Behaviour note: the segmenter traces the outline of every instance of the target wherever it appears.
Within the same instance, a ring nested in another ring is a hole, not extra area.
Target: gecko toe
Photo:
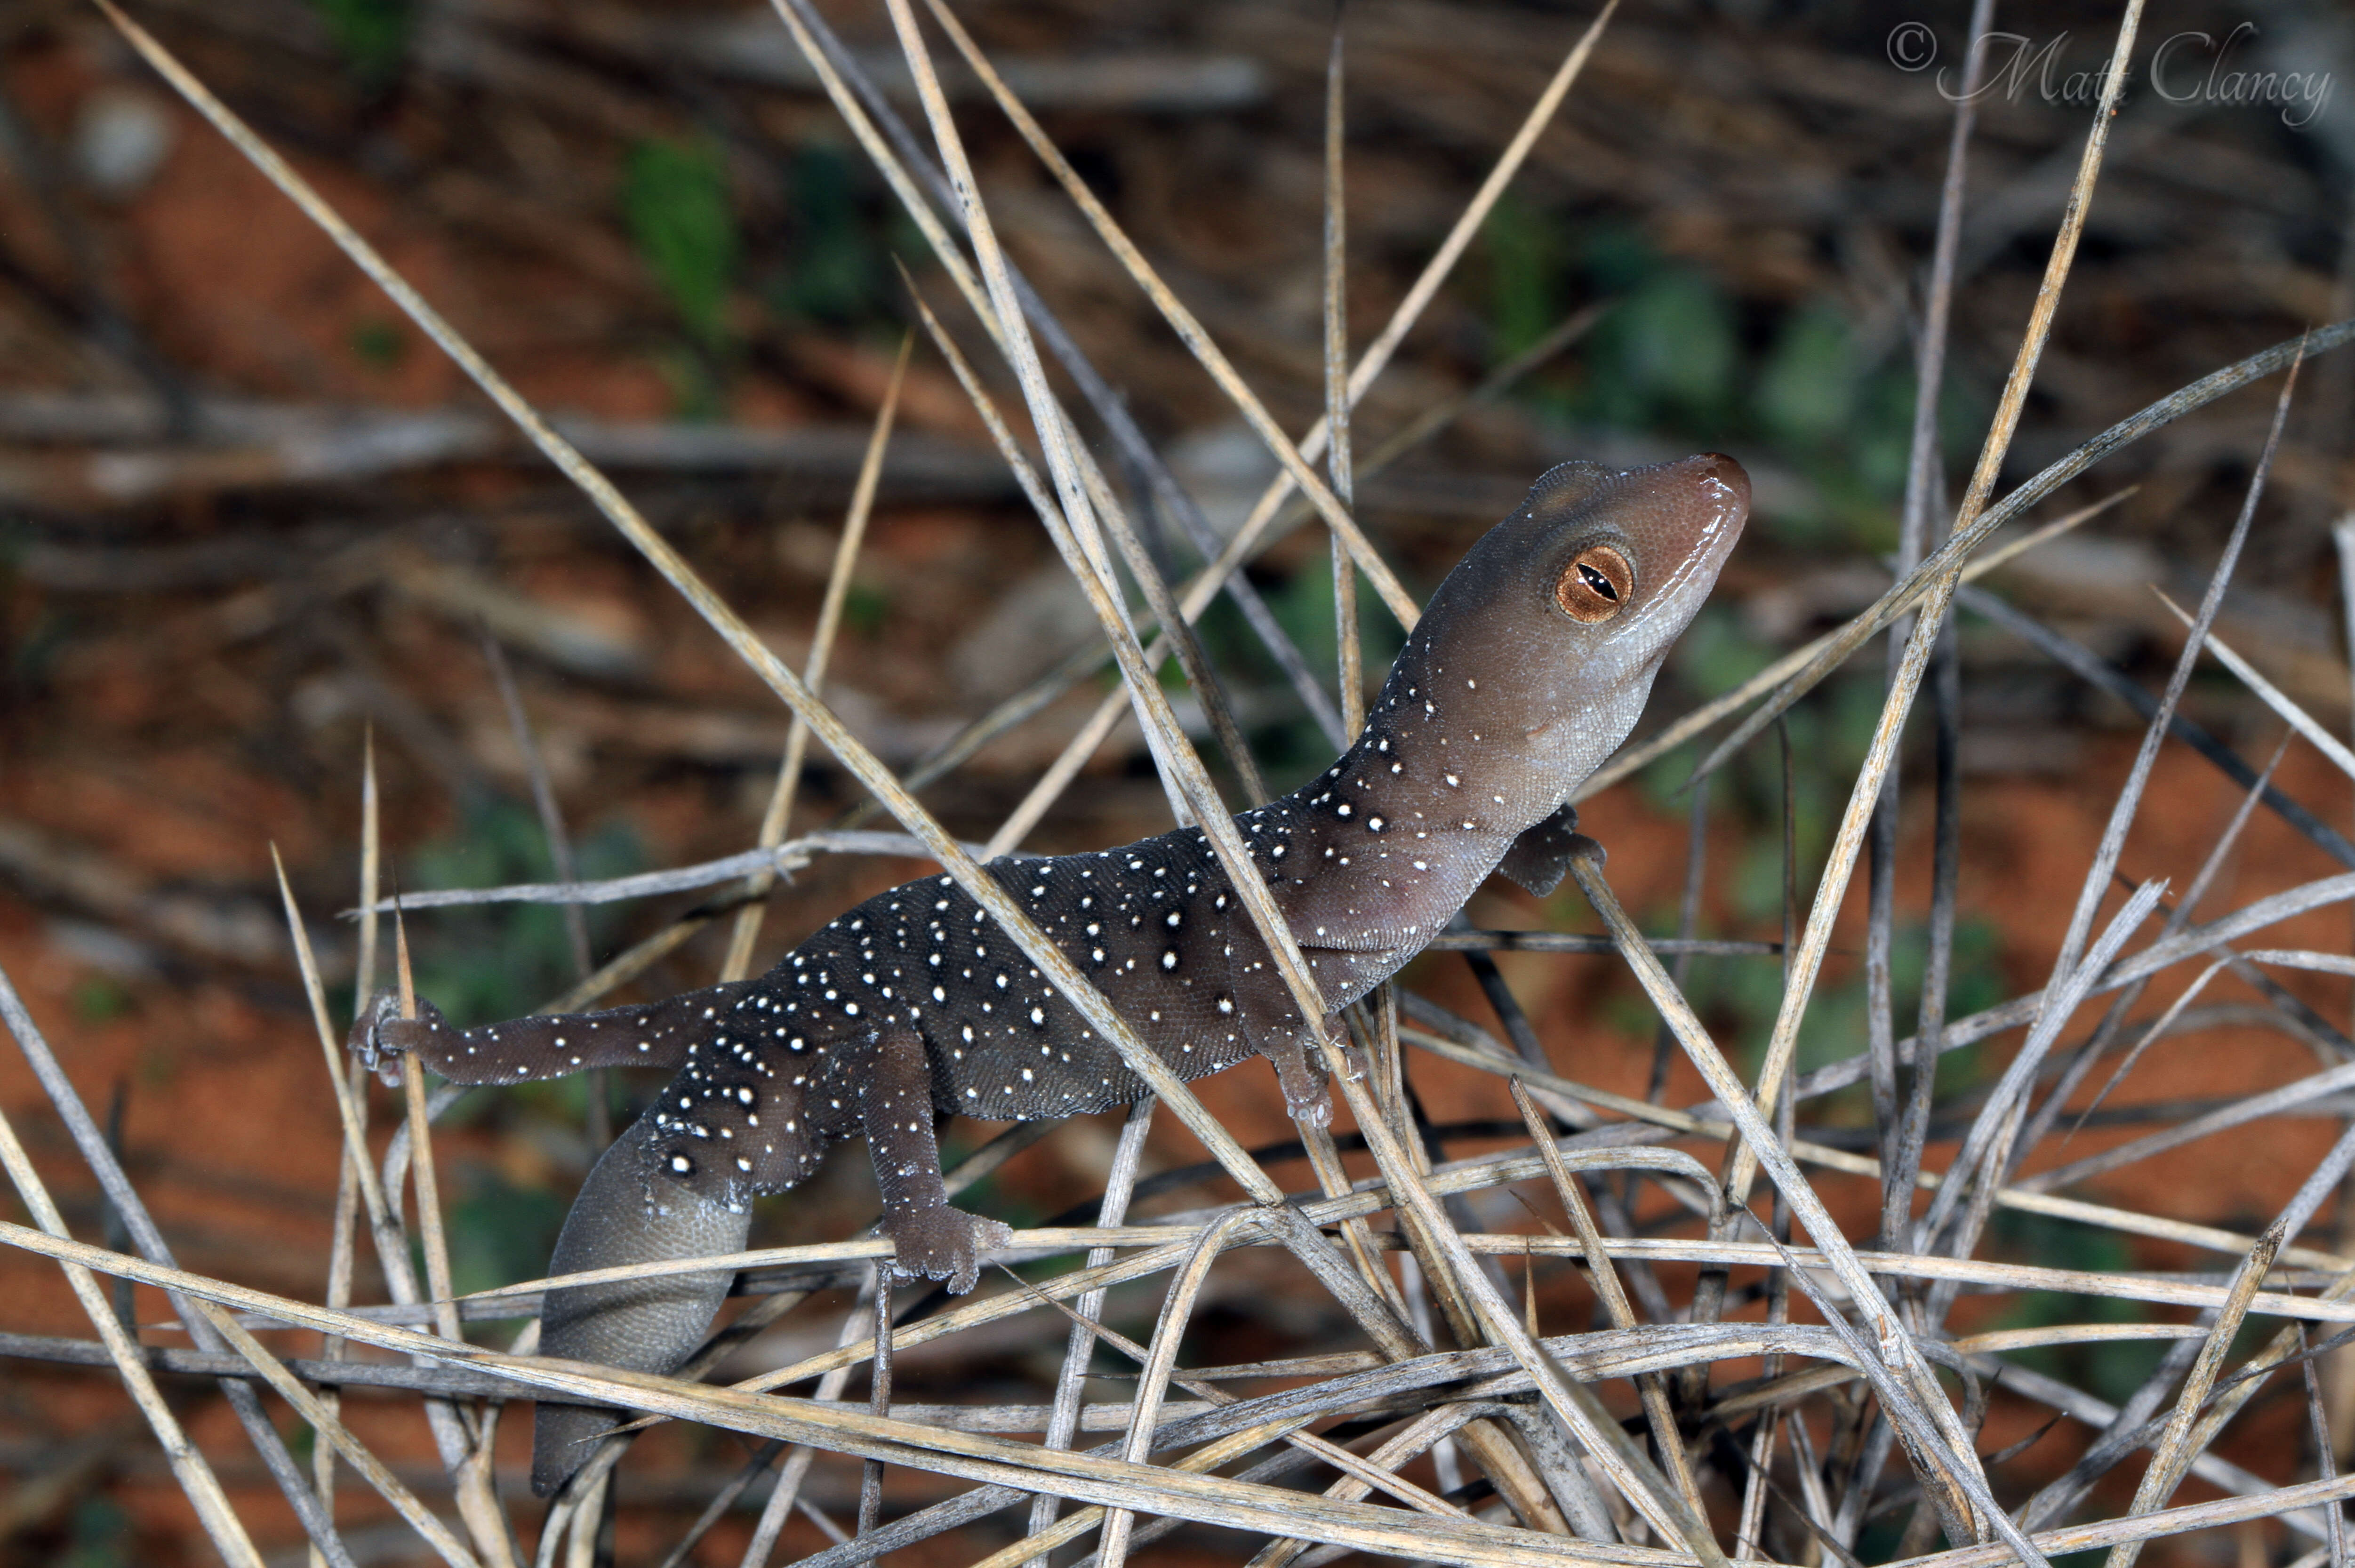
[[[1286,1099],[1286,1113],[1295,1122],[1305,1127],[1317,1128],[1328,1126],[1332,1119],[1331,1099],[1320,1082],[1312,1086],[1305,1094],[1296,1098],[1287,1093]]]
[[[399,1058],[405,1053],[421,1051],[446,1024],[434,1005],[420,997],[415,1004],[416,1017],[403,1018],[399,994],[389,991],[379,993],[355,1020],[347,1040],[348,1048],[365,1069],[375,1072],[389,1084],[399,1083]]]
[[[943,1206],[892,1215],[885,1225],[898,1250],[893,1272],[901,1277],[944,1280],[951,1294],[968,1294],[978,1282],[981,1254],[1011,1243],[1012,1230],[1001,1221],[975,1216]]]

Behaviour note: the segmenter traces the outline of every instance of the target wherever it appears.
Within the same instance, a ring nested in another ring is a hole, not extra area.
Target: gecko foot
[[[1287,1115],[1305,1127],[1328,1126],[1332,1115],[1323,1060],[1311,1051],[1306,1031],[1286,1029],[1257,1042],[1260,1052],[1268,1058],[1276,1072]]]
[[[398,1059],[404,1052],[422,1051],[434,1039],[449,1030],[444,1018],[434,1005],[421,997],[416,1001],[416,1018],[402,1018],[400,996],[393,991],[380,992],[355,1021],[346,1044],[366,1069],[376,1072],[388,1085],[399,1083]]]
[[[1013,1233],[1009,1226],[943,1204],[888,1214],[883,1227],[896,1246],[895,1274],[903,1278],[944,1279],[952,1295],[969,1293],[977,1283],[981,1253],[1010,1243]]]
[[[1323,1065],[1320,1061],[1316,1067],[1308,1067],[1296,1078],[1285,1078],[1283,1073],[1276,1073],[1284,1086],[1284,1114],[1305,1127],[1330,1127],[1333,1124],[1333,1094],[1327,1093]]]

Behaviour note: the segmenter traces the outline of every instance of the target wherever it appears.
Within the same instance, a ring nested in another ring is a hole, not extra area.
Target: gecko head
[[[1434,595],[1411,649],[1418,680],[1481,713],[1487,734],[1517,736],[1531,796],[1562,798],[1616,750],[1636,721],[1665,655],[1704,602],[1747,518],[1749,477],[1731,456],[1705,454],[1619,472],[1587,461],[1563,464],[1540,477],[1523,506],[1480,539]]]
[[[1746,519],[1750,497],[1749,477],[1735,459],[1718,453],[1618,472],[1586,463],[1563,464],[1539,478],[1520,513],[1484,539],[1476,554],[1495,540],[1501,559],[1483,566],[1529,573],[1529,586],[1545,589],[1554,638],[1588,681],[1657,665],[1707,597]],[[1508,592],[1506,613],[1527,613]]]

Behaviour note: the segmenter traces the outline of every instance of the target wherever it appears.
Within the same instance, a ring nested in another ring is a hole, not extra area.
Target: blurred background
[[[487,639],[528,719],[584,875],[613,875],[734,853],[754,842],[786,716],[758,683],[552,471],[523,450],[451,364],[142,65],[93,9],[64,0],[0,5],[0,955],[192,1267],[316,1299],[336,1143],[271,875],[273,844],[347,1008],[365,735],[374,732],[391,869],[406,891],[540,880],[551,873],[528,776]],[[278,147],[543,408],[790,661],[809,646],[856,468],[911,315],[901,262],[1010,405],[1015,396],[885,186],[764,6],[617,0],[140,0],[134,14]],[[1545,466],[1721,449],[1756,484],[1757,515],[1662,682],[1651,727],[1869,603],[1886,586],[1914,402],[1914,346],[1968,11],[1922,5],[1633,0],[1357,421],[1360,457],[1535,347],[1548,352],[1362,484],[1358,513],[1418,596]],[[2144,404],[2302,328],[2355,314],[2355,26],[2320,3],[2164,0],[2152,6],[2082,249],[2006,471],[2012,485]],[[1283,0],[972,3],[958,9],[1079,169],[1289,430],[1320,411],[1324,71],[1334,8]],[[889,763],[906,768],[1095,635],[1082,603],[940,357],[918,347],[826,697]],[[1352,0],[1347,8],[1348,320],[1360,348],[1385,320],[1592,15],[1584,6]],[[1952,1012],[2039,985],[2140,721],[2047,656],[1984,620],[1964,620],[1965,912]],[[2114,9],[2065,3],[1997,15],[2002,44],[1972,147],[1947,379],[1943,456],[1967,474],[2043,267],[2115,27]],[[1988,586],[2153,688],[2181,645],[2147,584],[2195,598],[2241,501],[2278,387],[2229,397],[2098,466],[2038,517],[2134,491],[2081,533],[2021,558]],[[967,77],[948,84],[1012,255],[1217,528],[1231,528],[1274,463]],[[112,1379],[26,1363],[0,1367],[0,1560],[86,1564],[184,1560],[191,1548],[176,1493]],[[2350,701],[2332,524],[2354,501],[2355,357],[2310,366],[2221,624],[2222,635],[2329,725]],[[535,1275],[592,1146],[582,1084],[473,1096],[453,1112],[442,1153],[461,1285]],[[442,912],[413,923],[421,987],[455,1019],[527,1011],[577,979],[581,955],[557,912]],[[1508,955],[1505,967],[1564,1071],[1643,1093],[1653,1020],[1615,965]],[[1703,929],[1780,934],[1783,755],[1770,740],[1714,795]],[[1801,885],[1807,886],[1881,696],[1877,645],[1793,714],[1788,726]],[[2268,1217],[2333,1130],[2301,1121],[2264,1148],[2109,1179],[2214,1223]],[[1105,689],[1092,675],[923,792],[978,840],[1019,800]],[[1674,755],[1588,813],[1637,912],[1670,925],[1686,869]],[[1167,806],[1132,727],[1099,754],[1025,845],[1055,851],[1117,843],[1167,827]],[[1237,613],[1220,604],[1204,623],[1269,772],[1287,789],[1330,748]],[[2170,749],[2125,869],[2187,878],[2235,791]],[[1319,672],[1336,646],[1324,539],[1301,530],[1250,575]],[[917,872],[911,860],[824,857],[776,893],[762,963],[860,896]],[[2155,1056],[2121,1103],[2190,1103],[2304,1052],[2276,1034]],[[1008,1169],[986,1205],[1018,1221],[1102,1170],[1106,1127],[1074,1129]],[[81,1234],[97,1236],[101,1205],[13,1053],[0,1083]],[[1702,962],[1691,986],[1730,1041],[1754,1046],[1779,988],[1772,963]],[[762,1221],[776,1242],[847,1234],[871,1209],[862,1159]],[[86,1334],[53,1272],[0,1253],[0,1330]],[[1900,875],[1899,1017],[1910,1017],[1925,900],[1927,791],[1910,789]],[[2203,673],[2186,710],[2258,763],[2280,726],[2233,684]],[[2232,862],[2234,897],[2321,874],[2317,853],[2262,819]],[[903,112],[915,111],[880,5],[826,1],[824,11]],[[1843,948],[1810,1025],[1804,1067],[1860,1047],[1861,988]],[[694,895],[590,911],[595,961],[672,919]],[[1593,928],[1575,896],[1490,892],[1481,923]],[[1223,1305],[1209,1321],[1239,1345],[1315,1339],[1267,1301]],[[1213,1093],[1251,1143],[1288,1136],[1269,1087],[1237,1080]],[[793,821],[823,826],[859,803],[857,786],[815,754]],[[656,965],[635,995],[706,983],[725,943],[709,930]],[[2348,784],[2302,749],[2280,775],[2343,827]],[[666,1434],[677,1470],[653,1504],[691,1510],[703,1435]],[[1463,966],[1433,958],[1408,977],[1476,1015]],[[1400,635],[1369,593],[1361,626],[1374,679]],[[2019,1234],[2019,1254],[2102,1267],[2065,1234]],[[1199,560],[1180,529],[1141,500],[1138,515],[1180,567]],[[1496,1115],[1443,1074],[1437,1113]],[[2293,987],[2344,1019],[2342,983]],[[2074,1368],[2130,1390],[2147,1368]],[[2344,945],[2344,918],[2317,917],[2309,939]],[[1861,1102],[1824,1113],[1869,1139]]]

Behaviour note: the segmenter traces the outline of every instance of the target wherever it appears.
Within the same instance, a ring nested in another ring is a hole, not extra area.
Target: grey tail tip
[[[557,1494],[592,1456],[597,1441],[621,1423],[622,1412],[613,1408],[549,1403],[542,1403],[536,1408],[531,1488],[535,1497],[545,1499]]]

